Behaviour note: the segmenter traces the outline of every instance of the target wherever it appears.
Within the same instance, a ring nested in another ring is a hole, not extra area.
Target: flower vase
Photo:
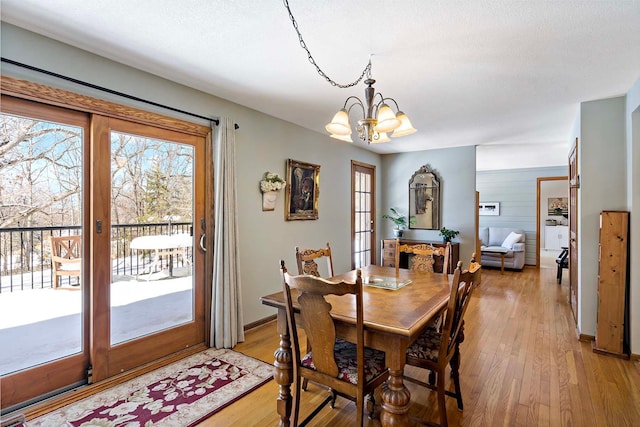
[[[277,191],[266,191],[268,192],[263,192],[262,196],[263,196],[262,210],[265,211],[274,211],[277,197]]]

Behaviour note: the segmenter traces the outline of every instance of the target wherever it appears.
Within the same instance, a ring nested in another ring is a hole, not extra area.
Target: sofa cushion
[[[524,232],[523,230],[506,227],[489,227],[489,233],[488,239],[487,246],[502,246],[504,241],[511,232],[517,233],[522,235],[524,239]]]
[[[480,227],[479,230],[479,236],[478,236],[482,246],[487,246],[489,243],[489,228],[487,227]]]
[[[519,242],[522,236],[521,234],[510,232],[510,234],[506,237],[501,246],[502,246],[508,249],[512,249],[514,244],[515,243]]]

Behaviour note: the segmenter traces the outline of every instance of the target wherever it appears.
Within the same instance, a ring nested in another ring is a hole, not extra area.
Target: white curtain
[[[243,318],[241,305],[240,274],[238,247],[236,180],[235,139],[235,131],[234,124],[229,118],[220,118],[220,125],[214,128],[214,192],[213,279],[211,314],[211,329],[210,343],[217,348],[231,348],[239,342],[244,341]]]

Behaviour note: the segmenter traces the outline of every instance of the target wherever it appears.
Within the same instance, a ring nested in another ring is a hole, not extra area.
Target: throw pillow
[[[510,232],[510,234],[506,237],[501,246],[506,247],[504,248],[512,249],[514,244],[518,242],[522,236],[522,234],[514,233],[515,232]]]

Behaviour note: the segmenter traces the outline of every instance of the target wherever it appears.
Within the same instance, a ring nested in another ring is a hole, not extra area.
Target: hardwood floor
[[[556,284],[556,270],[527,267],[521,272],[506,271],[502,276],[499,270],[484,269],[481,286],[475,290],[465,318],[465,341],[461,347],[461,385],[464,403],[464,412],[457,411],[455,399],[446,399],[450,426],[640,426],[640,370],[633,362],[591,352],[591,343],[579,342],[576,337],[575,326],[567,302],[567,279],[561,287]],[[275,407],[278,387],[275,381],[271,382],[204,421],[198,426],[277,426],[279,421]],[[273,322],[247,332],[245,342],[237,346],[235,350],[271,363],[279,341]],[[339,398],[334,409],[327,407],[312,421],[311,426],[352,426],[355,418],[355,404]],[[407,384],[411,394],[410,416],[437,422],[437,406],[434,393],[413,384]],[[326,394],[318,386],[310,385],[308,391],[303,393],[301,415],[308,413]],[[366,419],[365,426],[380,426],[380,421]]]

